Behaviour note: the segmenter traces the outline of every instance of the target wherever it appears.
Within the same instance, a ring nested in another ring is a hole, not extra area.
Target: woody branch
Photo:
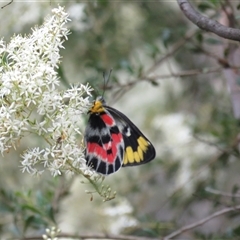
[[[178,236],[184,232],[188,231],[192,229],[202,225],[211,220],[224,214],[228,213],[232,211],[240,210],[240,205],[235,206],[226,208],[225,208],[212,214],[205,218],[201,219],[201,220],[191,224],[187,225],[172,233],[163,238],[163,240],[168,240],[172,239],[177,236]]]
[[[208,18],[204,16],[194,9],[188,0],[177,0],[178,3],[180,8],[186,17],[192,22],[200,28],[204,30],[212,32],[221,37],[224,38],[237,41],[240,41],[240,30],[238,29],[225,26],[214,20]]]
[[[233,13],[233,9],[229,2],[230,1],[226,1],[226,5],[222,4],[223,14],[225,14],[229,22],[223,21],[225,25],[220,24],[219,22],[204,16],[200,13],[194,9],[188,0],[177,0],[180,8],[186,17],[192,22],[200,28],[207,31],[214,33],[220,37],[231,40],[240,41],[240,30],[235,28],[234,27],[235,20]],[[227,83],[230,94],[234,116],[236,119],[240,119],[240,89],[238,81],[240,75],[239,71],[236,71],[230,68],[229,68],[228,64],[234,65],[238,65],[240,61],[239,54],[240,50],[238,45],[232,41],[227,44],[226,49],[230,49],[228,55],[226,59],[227,64],[224,69],[224,73]],[[228,12],[226,8],[226,7],[228,7]]]
[[[202,219],[191,224],[186,225],[168,235],[164,237],[154,238],[143,237],[135,236],[120,235],[108,234],[92,234],[88,235],[82,234],[75,234],[77,235],[63,233],[59,234],[58,237],[59,239],[63,238],[80,239],[105,239],[126,240],[161,240],[159,239],[165,240],[169,240],[174,238],[180,235],[185,232],[195,228],[202,225],[215,218],[233,211],[239,211],[240,209],[240,205],[236,205],[238,206],[228,207],[220,210]],[[42,239],[42,236],[32,236],[30,237],[25,237],[20,240],[38,240]]]

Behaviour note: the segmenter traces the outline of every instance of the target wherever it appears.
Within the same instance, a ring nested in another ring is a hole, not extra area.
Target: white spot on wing
[[[127,127],[127,130],[125,134],[128,138],[129,137],[131,136],[131,132],[130,127]]]

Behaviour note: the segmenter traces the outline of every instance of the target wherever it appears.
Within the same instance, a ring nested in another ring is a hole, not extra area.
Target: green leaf
[[[215,6],[217,6],[221,4],[221,0],[208,0]]]
[[[49,203],[48,206],[46,208],[46,212],[48,216],[49,220],[50,218],[55,224],[56,222],[54,214],[54,211],[51,205]]]
[[[234,230],[233,228],[233,232],[236,238],[237,235],[238,236],[240,236],[240,226],[237,226]]]
[[[30,226],[34,223],[35,219],[35,216],[34,215],[30,215],[32,216],[27,217],[24,222],[24,231],[25,233],[29,226]]]
[[[218,45],[222,44],[222,41],[214,38],[207,38],[206,37],[205,42],[212,45]]]
[[[203,34],[200,32],[199,31],[196,35],[196,38],[199,43],[202,43],[203,41]]]
[[[37,203],[39,206],[44,206],[42,205],[46,204],[46,200],[41,191],[37,191],[36,193],[36,197]]]
[[[203,12],[205,12],[205,11],[210,9],[214,9],[216,7],[210,2],[202,2],[198,5],[198,9]]]
[[[151,84],[154,86],[159,86],[159,83],[157,81],[153,80],[151,80]]]
[[[171,30],[169,28],[165,28],[162,32],[162,34],[161,38],[165,47],[169,46],[168,45],[169,39],[170,41],[171,34]]]
[[[137,77],[141,77],[143,72],[143,65],[140,65],[138,69],[137,70]]]
[[[133,72],[134,72],[132,67],[129,61],[127,60],[121,60],[120,63],[121,68],[122,68],[133,74]]]
[[[25,204],[24,204],[21,206],[23,210],[29,210],[34,213],[40,214],[41,216],[42,212],[40,210],[33,206]]]
[[[58,69],[58,75],[59,73],[60,81],[68,88],[70,88],[70,85],[65,75],[62,65],[60,65]]]
[[[202,53],[202,52],[201,48],[200,48],[196,46],[187,46],[187,49],[191,52],[196,53],[194,54],[198,54]]]
[[[42,218],[38,216],[34,215],[31,215],[27,217],[26,218],[24,222],[24,231],[26,231],[28,227],[31,227],[36,229],[40,229],[44,227],[45,228],[48,224],[49,223]]]
[[[219,158],[218,162],[220,162],[218,163],[222,165],[220,166],[226,167],[229,161],[229,154],[227,153],[223,153]]]
[[[9,213],[13,212],[14,208],[11,207],[3,203],[0,203],[0,211],[3,215],[3,213],[8,213],[9,211]]]
[[[105,7],[107,7],[109,5],[109,1],[107,0],[98,0],[97,2],[100,6]]]
[[[160,51],[159,47],[155,44],[146,44],[147,51],[148,51],[150,56],[154,59],[156,59],[156,58],[161,51]]]

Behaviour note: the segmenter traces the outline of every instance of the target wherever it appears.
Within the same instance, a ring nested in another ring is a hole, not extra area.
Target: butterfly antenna
[[[106,78],[106,74],[105,71],[103,72],[104,86],[104,90],[102,96],[103,98],[104,96],[105,91],[107,88],[107,86],[109,82],[111,74],[113,69],[110,69],[108,76]]]

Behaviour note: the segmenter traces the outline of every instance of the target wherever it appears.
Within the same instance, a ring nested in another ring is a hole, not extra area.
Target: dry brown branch
[[[208,18],[204,16],[193,8],[191,4],[190,4],[188,0],[177,0],[178,3],[182,11],[188,19],[200,28],[204,30],[212,32],[221,37],[227,39],[238,41],[240,41],[240,30],[235,28],[227,27],[214,20]]]
[[[225,0],[224,4],[223,2],[219,3],[221,4],[221,7],[227,18],[229,22],[229,24],[227,25],[234,27],[235,27],[236,23],[236,20],[234,14],[234,8],[231,3],[230,1],[226,0]]]
[[[13,0],[12,0],[0,8],[2,9],[6,7],[12,3],[13,3]]]
[[[159,210],[163,208],[169,201],[172,198],[182,189],[189,183],[196,179],[202,173],[208,169],[216,163],[220,158],[226,154],[232,154],[232,149],[238,146],[239,140],[237,137],[236,139],[231,146],[231,147],[224,149],[218,150],[217,154],[205,164],[201,167],[201,169],[196,172],[192,173],[185,182],[180,185],[172,194],[168,197],[167,198],[159,209]],[[210,143],[206,142],[205,142],[207,146]]]
[[[152,82],[150,81],[155,81],[159,79],[171,78],[175,77],[179,78],[188,77],[194,76],[202,74],[208,74],[212,73],[221,72],[222,70],[222,68],[220,67],[215,67],[213,68],[209,68],[197,69],[193,69],[180,72],[176,73],[167,74],[161,75],[154,75],[150,77],[145,77],[147,78],[143,79]],[[239,68],[240,70],[240,67]]]
[[[192,224],[187,225],[172,233],[164,237],[163,240],[167,240],[172,239],[177,236],[178,236],[184,232],[188,231],[192,229],[202,225],[211,220],[219,216],[227,213],[233,211],[240,210],[240,205],[237,205],[237,206],[225,208],[221,210],[216,212],[211,215],[196,222]]]
[[[120,235],[108,234],[90,234],[92,235],[78,234],[80,235],[66,234],[63,233],[58,235],[58,239],[64,238],[77,239],[83,239],[81,240],[88,239],[104,239],[125,240],[160,240],[161,238],[150,238],[135,236]],[[163,240],[169,240],[174,238],[185,232],[195,228],[202,225],[211,220],[222,215],[233,211],[240,210],[240,205],[239,205],[231,207],[225,208],[214,213],[205,218],[202,219],[192,224],[187,225],[162,238]],[[21,239],[22,240],[38,240],[42,239],[42,236],[38,236],[32,237],[34,236],[30,237],[26,237]]]
[[[221,145],[217,144],[219,143],[209,141],[209,140],[202,138],[199,136],[195,134],[193,134],[193,137],[200,142],[207,144],[208,146],[212,146],[214,147],[221,152],[226,152],[226,149],[222,148]],[[229,150],[230,152],[232,148],[230,148]]]
[[[146,76],[135,80],[129,81],[125,84],[121,84],[117,85],[118,88],[122,88],[121,89],[130,87],[138,83],[140,82],[138,81],[145,81],[154,82],[161,79],[173,78],[173,77],[177,78],[181,78],[194,76],[202,74],[207,74],[220,72],[224,71],[222,67],[214,67],[212,68],[194,69],[183,71],[175,73],[158,75],[154,75],[150,77],[148,77]],[[230,67],[235,70],[240,69],[240,66],[232,66],[234,67]],[[116,87],[116,85],[109,85],[108,88],[109,89]]]
[[[62,238],[67,239],[82,239],[80,240],[89,239],[105,239],[122,240],[160,240],[160,238],[151,238],[135,236],[120,235],[110,234],[72,234],[66,234],[62,233],[57,236],[59,240],[60,239]],[[34,237],[26,237],[19,240],[41,240],[43,239],[42,236],[36,236]]]
[[[209,187],[208,187],[204,190],[206,191],[213,194],[218,195],[225,197],[236,198],[240,198],[240,194],[234,194],[226,192],[221,191],[214,189],[213,189]]]
[[[221,210],[216,212],[211,215],[192,224],[187,225],[179,229],[164,237],[163,240],[167,240],[172,239],[177,236],[183,233],[196,227],[200,226],[209,221],[212,219],[229,212],[236,210],[240,210],[240,205],[236,205],[238,206],[225,208]],[[196,174],[196,172],[193,176],[193,173],[189,179],[189,182],[195,178],[208,167],[211,166],[216,163],[218,159],[219,159],[225,154],[231,154],[233,148],[237,146],[239,141],[237,138],[232,145],[232,148],[229,148],[225,150],[222,150],[221,153],[219,153],[212,159],[210,161],[207,165],[204,165],[202,169]],[[177,191],[180,190],[181,187],[175,191],[171,196],[171,197],[176,194]],[[185,186],[186,182],[185,184],[184,183],[182,187]]]
[[[196,34],[196,30],[188,32],[183,38],[182,38],[172,46],[170,50],[163,56],[159,59],[146,71],[145,75],[151,74],[151,73],[169,58],[171,57],[182,47]]]

